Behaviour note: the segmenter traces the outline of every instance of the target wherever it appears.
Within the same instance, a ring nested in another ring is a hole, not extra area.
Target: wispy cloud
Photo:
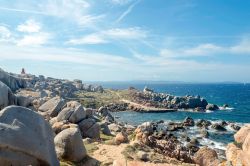
[[[119,17],[116,21],[118,23],[124,19],[133,9],[141,0],[137,0],[137,1],[130,5]]]
[[[75,38],[71,39],[66,43],[72,44],[76,44],[74,45],[81,44],[101,44],[110,42],[113,40],[136,40],[145,39],[147,36],[147,31],[144,30],[139,27],[131,27],[129,28],[114,28],[105,30],[87,35],[80,38]]]
[[[41,30],[41,26],[40,23],[39,23],[34,20],[30,19],[31,20],[28,20],[23,24],[18,25],[17,30],[21,32],[26,32],[30,33],[39,32]]]
[[[110,2],[116,5],[124,5],[129,3],[133,0],[110,0]]]
[[[106,15],[102,14],[97,15],[89,12],[90,7],[91,7],[90,3],[85,0],[62,0],[58,1],[54,0],[48,0],[48,2],[46,3],[42,3],[40,6],[41,10],[45,11],[49,15],[63,19],[65,19],[69,21],[73,21],[77,23],[78,25],[83,26],[90,26],[96,22],[97,21],[105,17],[105,16]]]
[[[27,10],[23,9],[13,8],[0,7],[0,10],[10,11],[14,12],[18,12],[30,14],[46,15],[49,15],[47,13],[41,12],[34,10]]]

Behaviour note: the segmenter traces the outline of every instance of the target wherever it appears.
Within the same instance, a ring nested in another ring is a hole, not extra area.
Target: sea
[[[233,122],[241,126],[245,125],[246,123],[250,123],[250,84],[238,83],[207,83],[209,84],[202,83],[198,84],[198,83],[193,84],[191,83],[116,83],[102,83],[104,88],[121,89],[125,89],[131,86],[141,90],[146,86],[156,92],[171,94],[176,96],[195,95],[193,96],[199,95],[204,98],[210,103],[216,104],[221,107],[224,104],[228,104],[229,108],[222,110],[213,111],[204,113],[200,113],[187,111],[170,112],[162,113],[141,113],[130,111],[112,113],[118,122],[119,121],[134,125],[138,125],[144,122],[152,121],[151,122],[162,120],[166,122],[173,121],[181,122],[188,116],[192,118],[196,121],[200,119],[205,119],[210,120],[214,123],[219,122],[223,120],[229,122]],[[225,150],[228,143],[234,141],[233,136],[236,132],[227,126],[227,132],[218,132],[212,129],[209,130],[210,135],[208,139],[204,138],[199,141],[203,145],[209,146],[216,149]],[[200,130],[194,126],[190,133],[194,136],[198,134]]]

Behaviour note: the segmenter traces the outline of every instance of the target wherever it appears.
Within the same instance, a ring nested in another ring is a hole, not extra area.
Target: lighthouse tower
[[[25,70],[26,69],[22,68],[21,73],[21,75],[25,75],[26,73],[25,74]]]

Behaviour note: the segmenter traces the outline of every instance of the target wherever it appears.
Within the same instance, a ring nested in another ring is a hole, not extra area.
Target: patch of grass
[[[100,135],[101,140],[106,141],[111,140],[115,137],[111,135],[106,135],[101,132]]]
[[[98,151],[98,148],[95,142],[93,143],[85,144],[85,147],[87,151],[87,153],[91,155],[92,153],[93,155],[93,151],[94,153],[97,149]]]
[[[128,136],[129,141],[131,141],[135,140],[136,135],[137,134],[133,132],[133,133]]]
[[[242,143],[237,143],[236,141],[232,142],[235,144],[233,145],[237,145],[235,146],[241,149],[242,149]]]

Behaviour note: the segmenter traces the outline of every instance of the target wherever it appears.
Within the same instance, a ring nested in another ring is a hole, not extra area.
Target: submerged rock
[[[216,130],[221,131],[226,131],[226,130],[221,124],[215,123],[214,125],[213,123],[211,127]]]

